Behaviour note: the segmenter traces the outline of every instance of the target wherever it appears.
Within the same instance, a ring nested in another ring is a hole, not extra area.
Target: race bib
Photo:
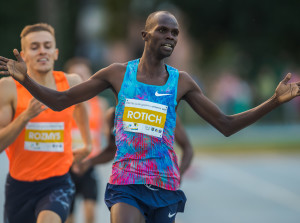
[[[62,122],[30,122],[26,125],[25,130],[25,150],[35,151],[56,152],[63,152],[64,150],[64,123]]]
[[[125,131],[141,133],[161,138],[162,136],[166,118],[168,106],[156,103],[141,100],[131,99],[126,99],[123,117],[123,127]]]

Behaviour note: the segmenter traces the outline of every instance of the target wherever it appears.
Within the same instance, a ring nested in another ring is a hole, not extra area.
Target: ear
[[[59,51],[56,47],[55,51],[55,55],[54,60],[56,61],[58,59]]]
[[[24,52],[22,49],[20,52],[20,55],[25,62],[25,57]]]
[[[24,58],[24,50],[23,52],[21,49],[20,54],[23,60]]]
[[[148,35],[147,34],[149,33],[144,30],[141,32],[142,38],[145,42],[146,41],[148,40]]]

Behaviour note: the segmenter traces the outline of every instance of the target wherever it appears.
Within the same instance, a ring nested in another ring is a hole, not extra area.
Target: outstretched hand
[[[16,61],[11,59],[10,59],[0,56],[0,74],[3,75],[9,75],[13,77],[16,80],[21,82],[24,81],[25,77],[27,74],[27,68],[26,64],[23,60],[17,49],[14,49],[13,52],[17,60]]]
[[[291,73],[288,73],[282,81],[280,82],[275,91],[275,95],[279,103],[283,103],[289,101],[295,97],[300,95],[300,82],[298,82],[288,83],[288,82],[291,78]]]

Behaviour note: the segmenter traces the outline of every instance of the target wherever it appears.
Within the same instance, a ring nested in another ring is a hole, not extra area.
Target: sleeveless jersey
[[[101,108],[101,103],[100,98],[96,96],[96,97],[93,98],[87,101],[89,120],[90,131],[91,133],[92,139],[92,143],[93,147],[91,152],[88,157],[88,158],[93,157],[101,152],[101,137],[102,137],[101,133],[103,126],[102,119],[103,121],[103,112]],[[84,145],[80,132],[74,119],[73,118],[72,129],[72,148],[75,149],[82,148]]]
[[[116,107],[115,120],[115,136],[117,149],[113,164],[112,171],[109,181],[110,184],[124,185],[129,184],[151,184],[169,190],[176,190],[179,188],[180,178],[177,157],[173,148],[174,140],[174,132],[176,124],[176,114],[175,109],[177,104],[176,100],[179,71],[167,65],[166,66],[169,76],[167,82],[162,86],[150,85],[137,81],[137,71],[139,59],[128,62],[128,63],[121,88],[118,97],[118,103]]]
[[[34,118],[30,120],[14,142],[5,150],[9,160],[9,173],[14,179],[22,181],[32,181],[43,180],[55,176],[60,176],[67,173],[73,161],[73,158],[71,146],[71,136],[72,118],[74,107],[74,105],[62,111],[56,112],[50,109],[47,109]],[[17,104],[15,112],[14,119],[18,117],[28,106],[32,96],[22,85],[15,80],[17,92]],[[69,85],[64,73],[55,71],[53,73],[56,85],[58,91],[63,91],[69,88]]]

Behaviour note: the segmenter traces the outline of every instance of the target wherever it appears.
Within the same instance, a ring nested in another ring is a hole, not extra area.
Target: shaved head
[[[151,13],[148,17],[145,24],[145,31],[149,31],[157,22],[157,18],[161,15],[168,15],[174,17],[175,20],[177,21],[174,15],[171,13],[167,11],[158,11]]]

